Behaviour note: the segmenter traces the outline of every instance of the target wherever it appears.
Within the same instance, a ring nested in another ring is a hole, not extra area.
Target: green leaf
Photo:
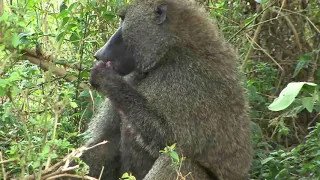
[[[5,88],[4,88],[0,86],[0,97],[2,97],[6,95],[6,91]],[[0,117],[0,119],[1,119],[1,118]]]
[[[14,33],[12,39],[11,38],[11,43],[15,49],[19,44],[21,42],[19,41],[19,37],[17,33]]]
[[[306,97],[302,98],[302,103],[305,108],[311,113],[313,110],[315,100],[314,97]]]
[[[62,27],[66,25],[70,18],[68,17],[64,17],[62,22],[61,27]]]
[[[5,22],[8,21],[9,17],[9,13],[5,11],[4,11],[2,15],[1,17],[0,15],[0,22],[3,21]]]
[[[58,42],[64,38],[65,32],[63,32],[65,31],[61,32],[57,35],[56,39]]]
[[[121,178],[125,178],[125,179],[129,178],[129,174],[127,172],[125,173],[121,176]]]
[[[75,2],[71,4],[68,9],[70,10],[68,11],[71,11],[80,4],[78,3],[80,2]]]
[[[296,77],[297,74],[298,76],[298,74],[302,69],[304,67],[310,63],[310,60],[301,60],[303,61],[299,61],[296,66],[295,70],[292,76],[292,78]]]
[[[42,154],[48,154],[50,151],[50,146],[48,144],[44,146],[42,152]]]
[[[171,148],[169,149],[174,150],[176,146],[176,143],[175,143],[169,147]]]
[[[269,157],[261,161],[262,166],[263,165],[274,159],[274,157]]]
[[[176,153],[178,152],[172,151],[171,150],[170,155],[174,160],[175,162],[179,162],[179,155]]]
[[[6,79],[0,79],[0,87],[6,87],[9,83],[10,82]]]
[[[73,102],[70,102],[70,106],[73,108],[77,108],[78,107],[77,103]]]
[[[73,31],[72,35],[71,35],[69,40],[72,41],[77,41],[81,39],[82,38],[78,35],[80,34],[78,34],[74,32]]]
[[[287,87],[282,90],[278,98],[275,99],[268,107],[269,110],[274,111],[279,111],[285,109],[293,102],[303,86],[304,85],[306,84],[311,86],[315,86],[317,85],[313,83],[303,82],[292,82],[288,84]]]

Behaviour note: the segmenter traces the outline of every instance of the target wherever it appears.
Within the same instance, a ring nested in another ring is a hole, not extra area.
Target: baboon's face
[[[94,57],[99,61],[103,61],[107,66],[109,68],[116,72],[118,74],[122,76],[124,76],[134,71],[135,67],[135,62],[132,51],[130,50],[128,45],[123,41],[122,24],[121,22],[119,29],[118,27],[118,29],[104,46],[95,53]]]
[[[167,17],[167,4],[151,3],[147,3],[139,1],[141,2],[134,2],[123,10],[118,13],[121,18],[120,26],[117,31],[102,48],[95,53],[95,58],[99,61],[103,61],[108,64],[120,75],[127,75],[137,68],[141,71],[147,71],[154,67],[165,53],[170,40],[165,30],[165,25]]]

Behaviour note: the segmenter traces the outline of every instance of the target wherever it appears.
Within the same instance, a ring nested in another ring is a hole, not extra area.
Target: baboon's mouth
[[[105,66],[108,67],[112,66],[112,62],[109,60],[108,60],[104,62]]]

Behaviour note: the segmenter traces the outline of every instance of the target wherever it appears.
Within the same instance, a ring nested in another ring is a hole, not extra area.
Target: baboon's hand
[[[114,70],[110,61],[106,62],[100,61],[91,69],[91,74],[90,79],[89,81],[92,86],[99,91],[100,88],[103,88],[104,84],[105,86],[105,81],[106,81],[113,76],[118,76],[116,72]]]

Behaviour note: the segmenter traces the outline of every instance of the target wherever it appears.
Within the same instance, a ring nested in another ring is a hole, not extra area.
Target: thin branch
[[[250,44],[250,47],[245,57],[241,67],[243,72],[247,71],[246,70],[247,63],[249,58],[252,53],[253,49],[253,44],[257,41],[262,28],[262,25],[264,24],[260,24],[257,28],[254,34],[254,36]],[[266,20],[267,18],[267,16],[269,12],[269,10],[265,10],[261,17],[260,22],[262,22]]]
[[[278,84],[276,88],[275,93],[278,92],[279,88],[280,88],[281,82],[285,74],[285,72],[281,65],[267,52],[258,44],[254,41],[253,40],[252,38],[247,35],[247,39],[248,38],[252,41],[250,42],[254,42],[254,43],[258,48],[259,46],[259,50],[260,50],[270,58],[279,68],[281,72],[281,73]]]
[[[6,180],[6,171],[4,165],[4,163],[2,163],[1,166],[3,176],[3,180]],[[2,152],[0,150],[0,162],[3,162]]]

